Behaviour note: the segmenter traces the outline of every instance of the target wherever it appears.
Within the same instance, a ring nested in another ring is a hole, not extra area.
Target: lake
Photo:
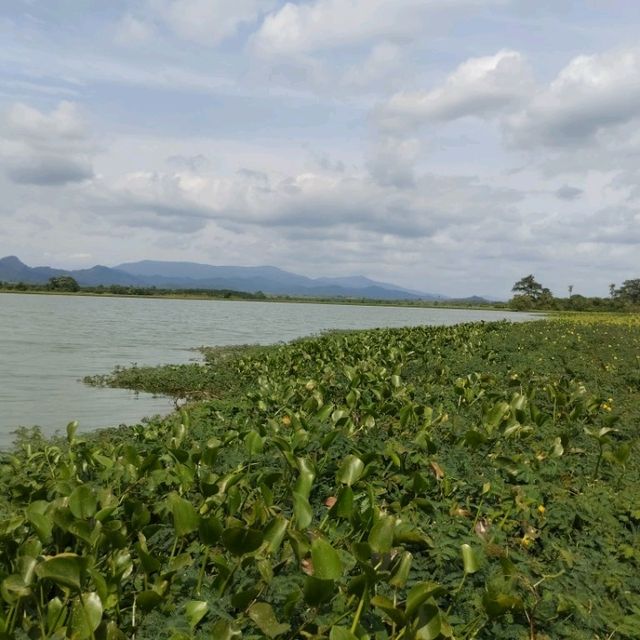
[[[117,365],[151,365],[186,362],[201,358],[196,347],[252,343],[269,344],[318,333],[330,329],[347,329],[454,324],[468,321],[510,319],[516,321],[529,320],[532,316],[507,312],[393,307],[235,301],[225,301],[6,294],[0,294],[0,448],[10,444],[13,431],[19,426],[39,425],[46,434],[62,431],[70,420],[79,420],[81,431],[139,421],[145,416],[169,412],[174,404],[166,398],[114,389],[96,389],[83,384],[81,380],[85,375],[108,373]]]

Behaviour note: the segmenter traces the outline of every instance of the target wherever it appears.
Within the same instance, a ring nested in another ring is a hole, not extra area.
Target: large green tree
[[[50,290],[57,291],[61,291],[74,292],[79,291],[80,288],[78,283],[73,277],[69,276],[57,276],[50,278],[47,285]]]
[[[512,291],[518,295],[523,295],[531,297],[535,302],[546,297],[551,297],[551,293],[549,289],[543,286],[535,280],[534,276],[531,274],[522,278],[514,284]]]
[[[640,303],[640,279],[632,279],[630,280],[625,280],[620,288],[616,292],[617,297],[629,302],[636,304]]]

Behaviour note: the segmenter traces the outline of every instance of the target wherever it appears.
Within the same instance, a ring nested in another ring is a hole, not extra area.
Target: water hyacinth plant
[[[636,638],[640,629],[640,490],[636,443],[640,418],[640,323],[612,317],[590,323],[569,318],[521,325],[500,323],[336,333],[266,349],[238,350],[230,357],[180,369],[170,369],[118,371],[100,383],[125,384],[135,375],[136,388],[165,389],[192,400],[180,412],[136,426],[81,436],[72,422],[65,438],[49,441],[28,432],[0,460],[0,638],[166,638],[364,640],[435,640],[441,638]]]

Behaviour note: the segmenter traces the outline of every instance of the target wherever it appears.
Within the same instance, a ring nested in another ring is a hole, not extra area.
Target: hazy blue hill
[[[311,279],[270,266],[217,266],[199,263],[143,260],[138,262],[118,264],[115,268],[133,275],[147,277],[159,277],[183,280],[206,281],[230,281],[234,279],[250,280],[255,279],[262,279],[266,282],[273,282],[304,285]]]
[[[118,265],[114,268],[101,265],[79,270],[65,270],[46,267],[29,267],[13,255],[0,259],[0,281],[44,284],[52,277],[60,275],[72,276],[83,286],[117,285],[128,286],[140,286],[176,289],[227,289],[252,293],[261,291],[267,294],[297,296],[377,299],[388,300],[437,299],[443,296],[414,291],[360,276],[325,278],[314,279],[270,266],[239,267],[235,266],[218,266],[188,262],[143,261]]]
[[[180,286],[191,288],[204,285],[210,288],[228,288],[237,290],[254,292],[259,290],[269,294],[332,297],[358,297],[382,299],[437,299],[443,296],[410,290],[393,284],[378,282],[362,276],[323,278],[311,278],[270,266],[237,267],[233,266],[218,266],[189,262],[145,261],[120,264],[115,268],[139,277],[152,278],[169,278],[174,282],[180,282]]]

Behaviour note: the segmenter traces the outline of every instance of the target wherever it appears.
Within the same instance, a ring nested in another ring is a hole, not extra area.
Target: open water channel
[[[252,343],[266,344],[286,341],[332,329],[348,329],[453,324],[470,321],[507,319],[521,321],[531,319],[527,314],[491,311],[237,301],[224,301],[0,294],[0,449],[9,446],[16,427],[38,425],[46,435],[62,431],[70,420],[78,420],[82,431],[138,421],[143,417],[171,411],[172,402],[167,398],[115,389],[95,389],[82,383],[83,376],[110,372],[117,365],[150,365],[187,362],[200,359],[196,347]]]

